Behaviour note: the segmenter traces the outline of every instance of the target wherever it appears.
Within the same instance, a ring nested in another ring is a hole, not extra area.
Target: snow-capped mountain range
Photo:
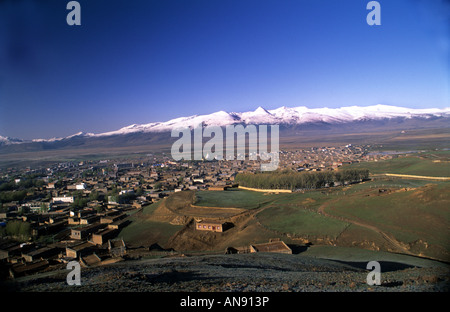
[[[365,107],[353,106],[338,108],[318,108],[310,109],[304,106],[289,108],[284,106],[277,109],[269,110],[259,107],[254,111],[239,113],[221,111],[206,115],[197,115],[173,119],[166,122],[158,122],[138,125],[134,124],[114,131],[98,134],[85,134],[95,136],[102,136],[133,133],[134,132],[159,132],[170,131],[174,128],[184,128],[188,127],[193,128],[202,122],[206,126],[223,126],[240,123],[245,124],[279,124],[296,125],[321,122],[330,123],[341,123],[350,122],[358,120],[366,120],[401,117],[405,118],[422,117],[420,118],[441,117],[450,117],[450,108],[440,109],[412,109],[408,108],[384,105],[374,105]]]
[[[36,142],[53,142],[76,137],[102,137],[135,133],[167,132],[177,128],[184,128],[188,127],[193,128],[202,123],[205,126],[225,126],[233,124],[266,124],[295,125],[318,123],[327,123],[332,124],[358,121],[377,120],[397,118],[409,119],[414,118],[450,117],[450,107],[441,109],[437,108],[417,109],[386,105],[376,105],[363,107],[359,106],[352,106],[337,108],[309,108],[302,106],[290,108],[285,106],[269,111],[259,106],[256,110],[242,113],[220,111],[210,114],[176,118],[165,122],[156,122],[145,124],[135,124],[113,131],[97,134],[80,132],[67,137],[62,138],[23,140],[0,136],[0,145],[5,145]]]

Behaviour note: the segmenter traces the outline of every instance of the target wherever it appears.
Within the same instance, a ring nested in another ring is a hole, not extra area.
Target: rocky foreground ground
[[[366,282],[368,272],[365,268],[367,263],[357,262],[342,262],[298,255],[268,254],[240,254],[238,255],[210,255],[125,261],[111,265],[91,268],[81,268],[81,286],[68,286],[66,280],[68,270],[64,270],[20,278],[5,285],[9,291],[46,291],[113,292],[229,292],[346,292],[350,291],[363,292],[449,292],[450,269],[446,266],[440,266],[423,268],[392,262],[381,262],[381,286],[369,286]]]

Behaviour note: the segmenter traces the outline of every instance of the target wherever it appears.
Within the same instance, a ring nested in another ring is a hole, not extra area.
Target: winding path
[[[325,209],[327,206],[337,201],[338,200],[331,200],[321,205],[318,209],[318,213],[319,213],[327,217],[333,218],[337,220],[360,226],[365,228],[376,232],[382,236],[388,242],[397,249],[406,254],[411,255],[418,256],[410,252],[404,243],[397,241],[393,236],[388,234],[384,232],[376,226],[371,225],[358,221],[332,215],[326,212]]]

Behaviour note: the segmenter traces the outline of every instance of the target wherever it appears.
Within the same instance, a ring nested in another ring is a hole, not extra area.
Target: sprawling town
[[[131,159],[112,159],[73,161],[33,168],[5,168],[0,171],[0,256],[3,278],[16,277],[60,267],[73,260],[78,260],[84,267],[124,260],[132,254],[127,251],[126,243],[119,235],[120,231],[130,223],[129,217],[146,206],[156,202],[172,193],[187,190],[199,190],[218,189],[234,184],[235,175],[242,172],[257,172],[260,168],[260,162],[247,160],[217,161],[175,161],[168,155],[163,153],[142,155]],[[337,147],[327,147],[280,151],[279,170],[308,171],[335,170],[343,165],[365,161],[373,161],[395,157],[395,155],[369,153],[370,146],[349,145]]]

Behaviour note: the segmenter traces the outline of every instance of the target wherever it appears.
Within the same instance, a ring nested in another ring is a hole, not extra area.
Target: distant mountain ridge
[[[176,118],[165,122],[156,122],[145,124],[133,124],[113,131],[96,134],[92,133],[79,132],[70,136],[62,138],[42,139],[24,140],[0,136],[0,146],[5,145],[28,143],[51,142],[66,140],[77,137],[96,138],[137,133],[169,132],[175,128],[193,128],[202,122],[204,126],[225,126],[235,124],[277,124],[287,126],[297,126],[305,124],[341,124],[359,121],[373,121],[398,118],[405,119],[418,118],[423,119],[427,119],[439,117],[450,117],[450,107],[441,109],[437,108],[420,109],[416,109],[387,105],[378,104],[376,105],[363,107],[359,106],[352,106],[337,108],[309,108],[302,106],[291,108],[284,106],[269,111],[259,106],[256,110],[241,113],[221,111],[205,115],[196,115],[185,117]]]
[[[157,122],[139,125],[135,124],[114,131],[98,134],[86,134],[86,136],[104,136],[122,134],[127,134],[137,132],[161,132],[170,131],[175,128],[184,128],[188,127],[193,128],[202,122],[206,126],[225,126],[233,124],[269,124],[292,125],[299,125],[309,123],[345,123],[354,121],[387,119],[396,118],[413,118],[450,117],[450,108],[440,109],[436,108],[424,109],[414,109],[380,104],[366,107],[353,106],[338,108],[318,108],[310,109],[304,106],[289,108],[284,106],[277,109],[269,110],[259,107],[254,111],[245,112],[241,113],[220,111],[206,115],[195,115],[187,117],[182,117],[170,120],[166,122]]]
[[[224,126],[236,124],[248,125],[253,124],[280,125],[280,141],[293,145],[326,142],[330,144],[341,142],[358,144],[371,142],[386,142],[386,133],[410,133],[416,131],[441,133],[441,145],[448,148],[445,139],[450,131],[450,108],[413,109],[386,105],[376,105],[367,107],[353,106],[338,108],[318,108],[312,109],[302,106],[293,108],[281,107],[277,109],[269,110],[259,107],[253,111],[238,113],[221,111],[206,115],[196,115],[178,118],[163,122],[155,122],[147,124],[135,124],[113,131],[98,134],[81,132],[61,138],[24,140],[0,136],[0,154],[8,159],[7,154],[29,153],[27,157],[33,157],[41,152],[53,154],[56,150],[68,154],[80,154],[87,153],[96,154],[100,151],[111,151],[115,152],[145,150],[157,150],[169,148],[177,138],[171,137],[171,130],[177,128],[194,128],[203,122],[203,126]],[[431,143],[430,139],[423,139],[427,144]],[[23,155],[10,156],[22,159]],[[375,139],[374,134],[380,139]]]

